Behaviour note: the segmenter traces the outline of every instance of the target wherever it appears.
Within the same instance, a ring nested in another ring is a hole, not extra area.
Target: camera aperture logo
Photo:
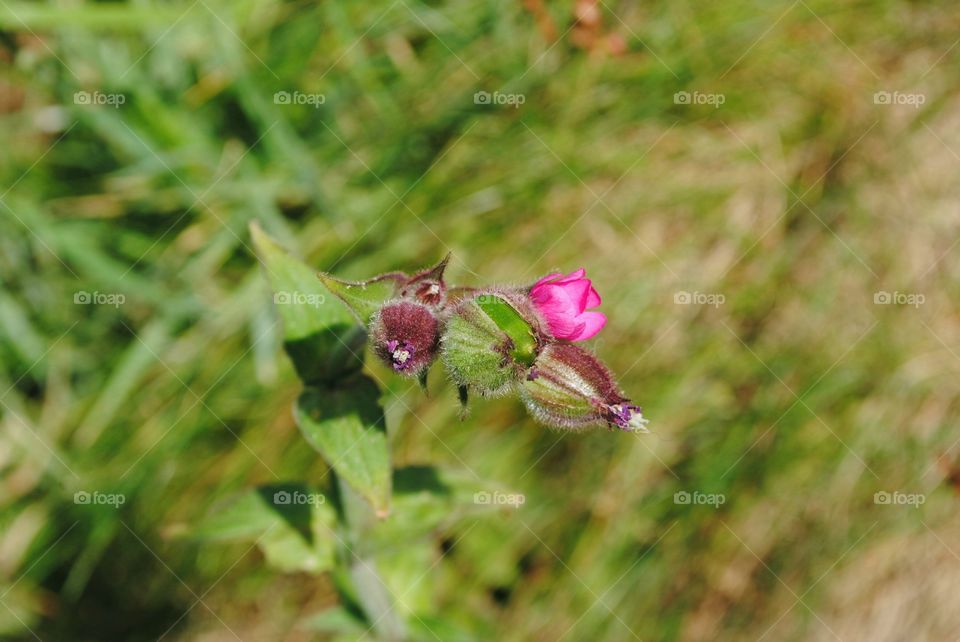
[[[325,303],[325,296],[321,294],[305,293],[297,291],[279,291],[274,294],[273,300],[276,305],[303,305],[318,308]]]
[[[917,493],[906,493],[898,491],[891,492],[885,491],[879,491],[874,494],[874,503],[877,505],[911,506],[917,508],[925,503],[927,497],[923,494]]]
[[[674,104],[679,105],[710,105],[717,109],[726,102],[725,94],[721,93],[705,93],[698,91],[689,92],[685,91],[679,91],[674,94],[673,99]]]
[[[505,105],[516,108],[525,103],[526,99],[524,94],[503,93],[498,91],[492,93],[480,90],[474,94],[474,104],[481,105],[496,105],[500,106]]]
[[[281,490],[274,493],[272,502],[276,505],[308,505],[313,506],[325,504],[326,499],[324,495],[319,493],[306,493],[296,490],[292,491]]]
[[[525,495],[517,493],[492,492],[482,491],[474,494],[474,504],[479,505],[502,505],[511,506],[518,508],[525,503]]]
[[[122,93],[105,93],[98,91],[89,92],[87,91],[78,91],[74,93],[73,99],[74,105],[85,106],[109,106],[117,108],[126,103],[126,95]]]
[[[912,106],[917,110],[926,102],[926,98],[925,94],[919,93],[905,93],[897,91],[892,92],[886,91],[879,91],[874,93],[873,100],[874,104],[879,105],[905,105]]]
[[[917,308],[925,303],[925,296],[921,293],[908,293],[879,291],[874,293],[874,304],[879,305],[908,305]]]
[[[125,303],[126,298],[124,294],[120,293],[107,293],[79,291],[74,293],[73,302],[77,305],[111,305],[116,308]]]
[[[308,93],[297,91],[290,92],[286,91],[279,91],[274,94],[273,100],[274,104],[281,105],[309,105],[317,109],[326,102],[325,95],[321,93]]]
[[[673,500],[676,505],[705,505],[717,508],[721,505],[725,504],[726,498],[724,494],[720,493],[703,493],[699,491],[690,492],[686,491],[677,491],[674,495]]]
[[[710,305],[716,308],[725,303],[725,295],[718,293],[707,293],[697,292],[679,291],[674,293],[673,299],[675,304],[680,305]]]
[[[125,503],[126,499],[124,494],[116,493],[105,493],[98,491],[88,492],[90,491],[77,491],[74,495],[74,503],[77,505],[103,505],[110,506],[117,508]]]

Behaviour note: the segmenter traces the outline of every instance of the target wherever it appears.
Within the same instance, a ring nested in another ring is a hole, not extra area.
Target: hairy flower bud
[[[450,258],[450,253],[442,261],[435,266],[424,270],[409,278],[400,288],[400,297],[413,299],[425,305],[437,308],[442,308],[446,301],[446,286],[443,275]]]
[[[630,432],[648,432],[639,406],[631,404],[618,386],[609,370],[593,355],[575,345],[563,343],[551,343],[545,347],[527,373],[521,388],[521,396],[529,412],[542,423],[557,427],[576,429],[594,425],[604,425]]]
[[[457,384],[463,388],[473,388],[486,395],[503,394],[523,378],[527,370],[534,362],[540,349],[540,338],[537,330],[518,309],[522,309],[524,303],[507,292],[480,292],[460,302],[447,321],[442,340],[441,356],[449,372]]]
[[[440,324],[433,310],[425,304],[402,299],[388,302],[382,306],[372,319],[370,329],[370,340],[375,354],[396,372],[403,375],[414,376],[419,374],[433,362],[438,350]]]

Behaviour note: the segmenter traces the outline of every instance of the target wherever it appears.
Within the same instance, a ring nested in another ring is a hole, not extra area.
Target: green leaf
[[[502,330],[510,337],[514,344],[514,348],[511,352],[511,356],[518,362],[528,366],[533,365],[537,355],[537,343],[531,326],[517,311],[512,305],[505,300],[497,296],[488,294],[477,297],[476,301],[481,308],[494,322]]]
[[[358,325],[353,315],[340,301],[332,297],[317,279],[314,270],[285,251],[256,224],[251,223],[251,235],[258,255],[274,293],[274,301],[284,324],[284,346],[302,380],[308,384],[334,382],[362,369],[365,339],[365,328]]]
[[[356,378],[337,389],[310,387],[304,390],[297,402],[296,419],[302,433],[309,443],[324,456],[340,477],[369,502],[381,517],[388,512],[391,492],[390,463],[383,411],[379,403],[379,391],[372,380],[365,376]]]
[[[366,617],[370,621],[377,634],[377,639],[392,640],[404,640],[408,639],[405,622],[397,608],[399,600],[390,591],[381,578],[374,561],[370,559],[363,560],[358,558],[350,565],[350,577],[358,595],[362,596],[361,607]]]
[[[351,639],[359,639],[371,629],[364,620],[362,614],[355,613],[342,606],[335,606],[314,615],[310,616],[301,622],[301,626],[308,630],[331,634],[341,634],[355,636]]]
[[[303,537],[300,533],[283,528],[278,528],[267,531],[257,543],[263,553],[268,564],[279,571],[288,573],[297,572],[321,573],[332,568],[334,564],[334,542],[326,542],[330,545],[321,551],[317,550],[316,546]]]
[[[443,529],[468,516],[493,511],[512,509],[512,506],[491,501],[493,497],[502,498],[516,495],[499,484],[480,479],[470,472],[431,466],[408,466],[394,471],[391,515],[372,526],[370,541],[379,550],[394,549],[418,538],[425,538],[439,529]]]
[[[322,272],[318,274],[320,281],[326,288],[343,302],[364,326],[368,325],[372,317],[385,301],[395,296],[397,289],[408,279],[405,274],[398,272],[385,274],[366,281],[351,281],[341,280]]]
[[[334,509],[326,503],[326,497],[315,488],[303,484],[289,483],[259,487],[241,495],[206,517],[189,532],[192,537],[205,541],[256,541],[270,566],[285,572],[303,571],[317,573],[333,568],[334,563],[336,514]]]
[[[415,613],[427,613],[437,608],[436,591],[437,573],[432,573],[438,556],[437,543],[428,539],[414,541],[404,538],[406,542],[403,548],[403,554],[384,555],[378,556],[376,569],[390,595],[402,596],[402,600],[395,600],[392,607],[404,619],[409,621]]]

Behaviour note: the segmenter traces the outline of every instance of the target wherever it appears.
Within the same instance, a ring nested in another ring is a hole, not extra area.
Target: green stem
[[[356,598],[374,630],[381,639],[398,642],[409,638],[405,622],[395,608],[395,597],[389,590],[377,571],[374,558],[366,545],[367,541],[366,535],[376,524],[377,518],[370,504],[341,479],[337,478],[337,483],[340,495],[351,548],[348,552],[350,556],[349,573],[354,586]]]

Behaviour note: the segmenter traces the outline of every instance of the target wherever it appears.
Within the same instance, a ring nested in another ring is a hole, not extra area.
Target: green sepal
[[[511,339],[483,310],[474,299],[461,303],[454,314],[448,319],[441,340],[441,357],[447,370],[458,386],[471,388],[484,395],[496,395],[506,393],[510,386],[520,380],[520,367],[509,357],[509,352],[513,347]]]
[[[340,299],[364,326],[368,325],[372,317],[382,305],[386,301],[396,296],[399,290],[408,279],[407,275],[400,272],[393,272],[381,275],[367,281],[351,281],[338,279],[328,274],[321,272],[318,276],[323,285],[333,294]]]
[[[480,307],[513,342],[513,348],[510,352],[511,357],[516,361],[526,366],[532,366],[536,358],[538,345],[532,327],[507,300],[495,295],[487,294],[477,297],[476,301]]]

